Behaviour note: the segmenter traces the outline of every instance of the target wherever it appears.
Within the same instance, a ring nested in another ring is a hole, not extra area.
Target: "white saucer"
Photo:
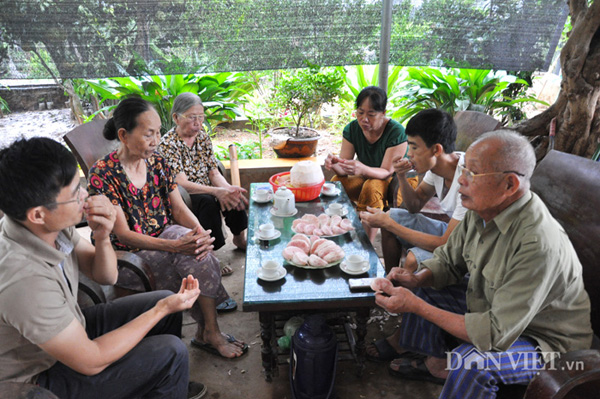
[[[266,200],[261,200],[257,199],[255,195],[253,195],[252,198],[253,201],[257,203],[266,203],[272,201],[272,195],[269,195]]]
[[[348,210],[347,208],[343,208],[343,210],[342,214],[335,214],[330,211],[329,208],[327,208],[324,213],[329,216],[334,216],[336,215],[342,217],[347,216],[348,212]]]
[[[259,269],[258,273],[258,278],[265,281],[275,281],[280,279],[286,276],[287,272],[287,271],[284,267],[280,267],[277,272],[277,275],[276,275],[272,277],[267,277],[262,275],[262,269]]]
[[[336,187],[333,192],[329,193],[325,193],[325,192],[321,190],[321,194],[326,196],[330,196],[333,197],[339,195],[341,193],[341,189]]]
[[[282,217],[287,217],[294,216],[298,211],[297,207],[296,209],[295,207],[294,210],[292,213],[288,214],[279,214],[275,213],[274,209],[272,208],[271,207],[270,212],[271,214],[275,216]]]
[[[357,271],[347,269],[347,267],[345,261],[340,262],[340,269],[344,272],[351,275],[359,275],[364,273],[368,271],[370,268],[368,261],[365,261],[365,263],[363,266],[363,268]]]
[[[275,234],[271,237],[267,238],[263,238],[259,233],[255,233],[255,238],[259,239],[260,240],[273,240],[278,238],[281,236],[281,232],[279,230],[275,230]]]

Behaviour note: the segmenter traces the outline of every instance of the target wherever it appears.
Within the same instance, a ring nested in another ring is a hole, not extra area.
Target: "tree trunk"
[[[557,124],[556,128],[555,149],[589,158],[593,153],[600,138],[600,0],[594,2],[588,9],[587,0],[569,0],[570,13],[573,28],[565,45],[561,52],[560,57],[563,75],[560,92],[556,101],[548,110],[537,116],[518,125],[515,130],[526,136],[548,136],[550,122],[555,116]],[[547,146],[547,139],[543,142]]]

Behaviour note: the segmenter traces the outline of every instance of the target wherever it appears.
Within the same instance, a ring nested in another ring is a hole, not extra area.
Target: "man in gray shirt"
[[[406,313],[403,320],[400,346],[407,351],[418,352],[426,356],[415,360],[405,357],[392,362],[390,372],[399,377],[428,380],[445,384],[440,398],[489,397],[498,389],[497,384],[527,384],[547,360],[567,351],[589,348],[591,344],[590,303],[583,284],[581,265],[566,233],[536,194],[531,192],[529,183],[535,164],[534,150],[524,137],[509,131],[496,131],[485,135],[471,145],[465,156],[465,166],[459,179],[462,204],[470,210],[449,237],[447,244],[435,250],[433,258],[422,263],[415,275],[395,267],[385,279],[377,280],[377,288],[382,292],[376,296],[377,303],[388,311]],[[447,332],[463,343],[451,351],[446,344]]]
[[[206,387],[196,383],[189,384],[189,366],[187,348],[181,340],[181,311],[190,308],[200,293],[197,280],[190,276],[182,280],[180,292],[158,291],[130,296],[81,310],[77,303],[78,280],[80,271],[99,284],[115,284],[117,277],[117,259],[109,238],[116,216],[113,206],[105,196],[88,197],[87,192],[82,188],[75,158],[63,145],[48,138],[35,138],[28,140],[19,140],[0,152],[0,209],[6,214],[0,223],[0,381],[36,383],[62,398],[201,398],[206,392]],[[95,237],[95,246],[81,238],[73,226],[81,221],[84,214]]]

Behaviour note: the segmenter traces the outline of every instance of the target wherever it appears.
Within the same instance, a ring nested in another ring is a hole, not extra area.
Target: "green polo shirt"
[[[399,123],[390,119],[385,127],[381,137],[376,142],[371,144],[367,141],[361,128],[357,120],[351,122],[343,129],[343,138],[353,144],[358,160],[369,167],[380,167],[383,161],[387,149],[401,144],[407,141],[407,137],[403,126]]]
[[[60,334],[75,318],[85,327],[85,320],[77,302],[77,292],[79,277],[76,256],[73,250],[80,237],[73,227],[63,230],[59,235],[57,242],[62,251],[51,247],[20,224],[6,216],[0,222],[0,381],[34,382],[38,374],[50,368],[57,360],[37,346]],[[69,284],[59,265],[61,261]]]
[[[447,243],[435,250],[433,258],[422,262],[421,268],[426,267],[433,272],[435,289],[458,283],[466,273],[471,273],[466,294],[467,306],[465,321],[468,335],[474,345],[481,351],[506,351],[520,335],[534,338],[543,352],[557,351],[562,353],[573,350],[588,349],[591,344],[590,302],[583,283],[582,268],[575,251],[565,231],[551,215],[541,199],[535,194],[529,192],[486,224],[474,211],[468,211],[464,219],[451,234]]]

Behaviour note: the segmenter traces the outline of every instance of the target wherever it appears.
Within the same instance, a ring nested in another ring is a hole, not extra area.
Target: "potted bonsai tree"
[[[338,69],[323,70],[317,65],[307,62],[308,68],[285,72],[277,86],[272,97],[271,104],[274,109],[287,111],[296,126],[271,129],[271,145],[278,157],[286,158],[303,157],[309,156],[315,153],[318,140],[320,136],[316,130],[301,126],[303,121],[312,112],[317,112],[323,104],[332,102],[343,95],[344,77]]]

